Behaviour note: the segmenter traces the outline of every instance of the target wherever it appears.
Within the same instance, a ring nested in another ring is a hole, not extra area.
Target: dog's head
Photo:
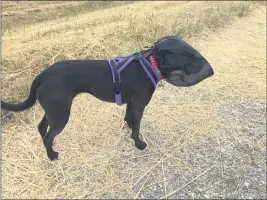
[[[173,85],[178,86],[193,86],[207,78],[213,75],[214,73],[212,68],[206,59],[196,50],[188,44],[175,36],[168,36],[161,39],[152,46],[152,51],[159,66],[159,69],[163,76],[165,80]]]

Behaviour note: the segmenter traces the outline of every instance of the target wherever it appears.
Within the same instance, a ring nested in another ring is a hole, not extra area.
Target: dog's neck
[[[159,66],[153,54],[152,53],[151,49],[147,50],[141,50],[140,52],[145,58],[149,60],[152,66],[157,72],[160,77],[160,80],[164,79],[164,76],[163,78],[162,74],[159,69]]]
[[[157,63],[154,56],[152,55],[151,55],[148,57],[150,62],[152,66],[157,72],[160,77],[160,80],[164,79],[160,71]]]

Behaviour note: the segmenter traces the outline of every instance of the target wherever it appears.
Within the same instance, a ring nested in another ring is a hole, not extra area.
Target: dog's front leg
[[[133,118],[132,115],[133,117],[132,110],[132,104],[133,103],[129,102],[127,104],[126,112],[124,120],[125,121],[127,122],[128,127],[132,129],[132,122],[133,124],[132,120]]]
[[[141,140],[140,140],[139,136],[140,130],[140,124],[142,116],[143,116],[144,108],[143,106],[133,106],[132,109],[132,133],[131,137],[133,138],[135,142],[135,146],[139,149],[142,150],[146,148],[147,144]]]

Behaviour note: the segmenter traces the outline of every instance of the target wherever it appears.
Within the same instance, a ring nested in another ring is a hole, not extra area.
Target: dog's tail
[[[34,105],[37,99],[36,93],[37,91],[37,89],[40,84],[40,77],[37,76],[34,80],[31,87],[30,91],[30,95],[29,96],[24,102],[16,104],[11,104],[4,102],[1,99],[1,108],[6,109],[4,110],[14,111],[16,112],[25,110],[29,108]]]

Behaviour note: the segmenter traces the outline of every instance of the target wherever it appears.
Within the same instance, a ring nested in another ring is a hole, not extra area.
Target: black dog
[[[9,104],[1,101],[1,105],[4,109],[12,111],[21,111],[33,106],[37,99],[46,113],[37,127],[43,139],[44,144],[46,148],[48,157],[53,160],[58,158],[58,153],[53,150],[52,146],[54,138],[63,130],[69,119],[72,102],[75,96],[81,93],[89,93],[102,101],[111,102],[115,102],[114,91],[114,83],[112,79],[112,74],[107,60],[70,60],[56,63],[39,74],[34,80],[32,84],[29,97],[23,103],[15,104]],[[151,98],[155,88],[137,59],[134,59],[121,73],[120,87],[122,104],[127,103],[126,115],[124,119],[132,130],[132,138],[134,139],[136,147],[142,151],[148,145],[139,138],[140,123],[144,110]],[[179,86],[190,86],[196,84],[208,77],[213,75],[213,70],[203,57],[194,50],[194,58],[192,52],[193,48],[190,46],[186,46],[185,50],[191,49],[190,59],[186,58],[190,64],[182,64],[183,66],[170,64],[174,60],[169,56],[173,56],[175,52],[180,54],[174,57],[178,59],[181,52],[176,51],[178,46],[175,47],[173,52],[161,51],[169,43],[168,49],[177,41],[183,45],[187,44],[173,37],[165,37],[160,40],[149,49],[150,54],[143,55],[149,51],[141,51],[139,55],[147,57],[152,54],[159,66],[159,70],[165,79],[172,84]],[[206,65],[206,71],[201,69]],[[198,65],[191,64],[197,62]]]

